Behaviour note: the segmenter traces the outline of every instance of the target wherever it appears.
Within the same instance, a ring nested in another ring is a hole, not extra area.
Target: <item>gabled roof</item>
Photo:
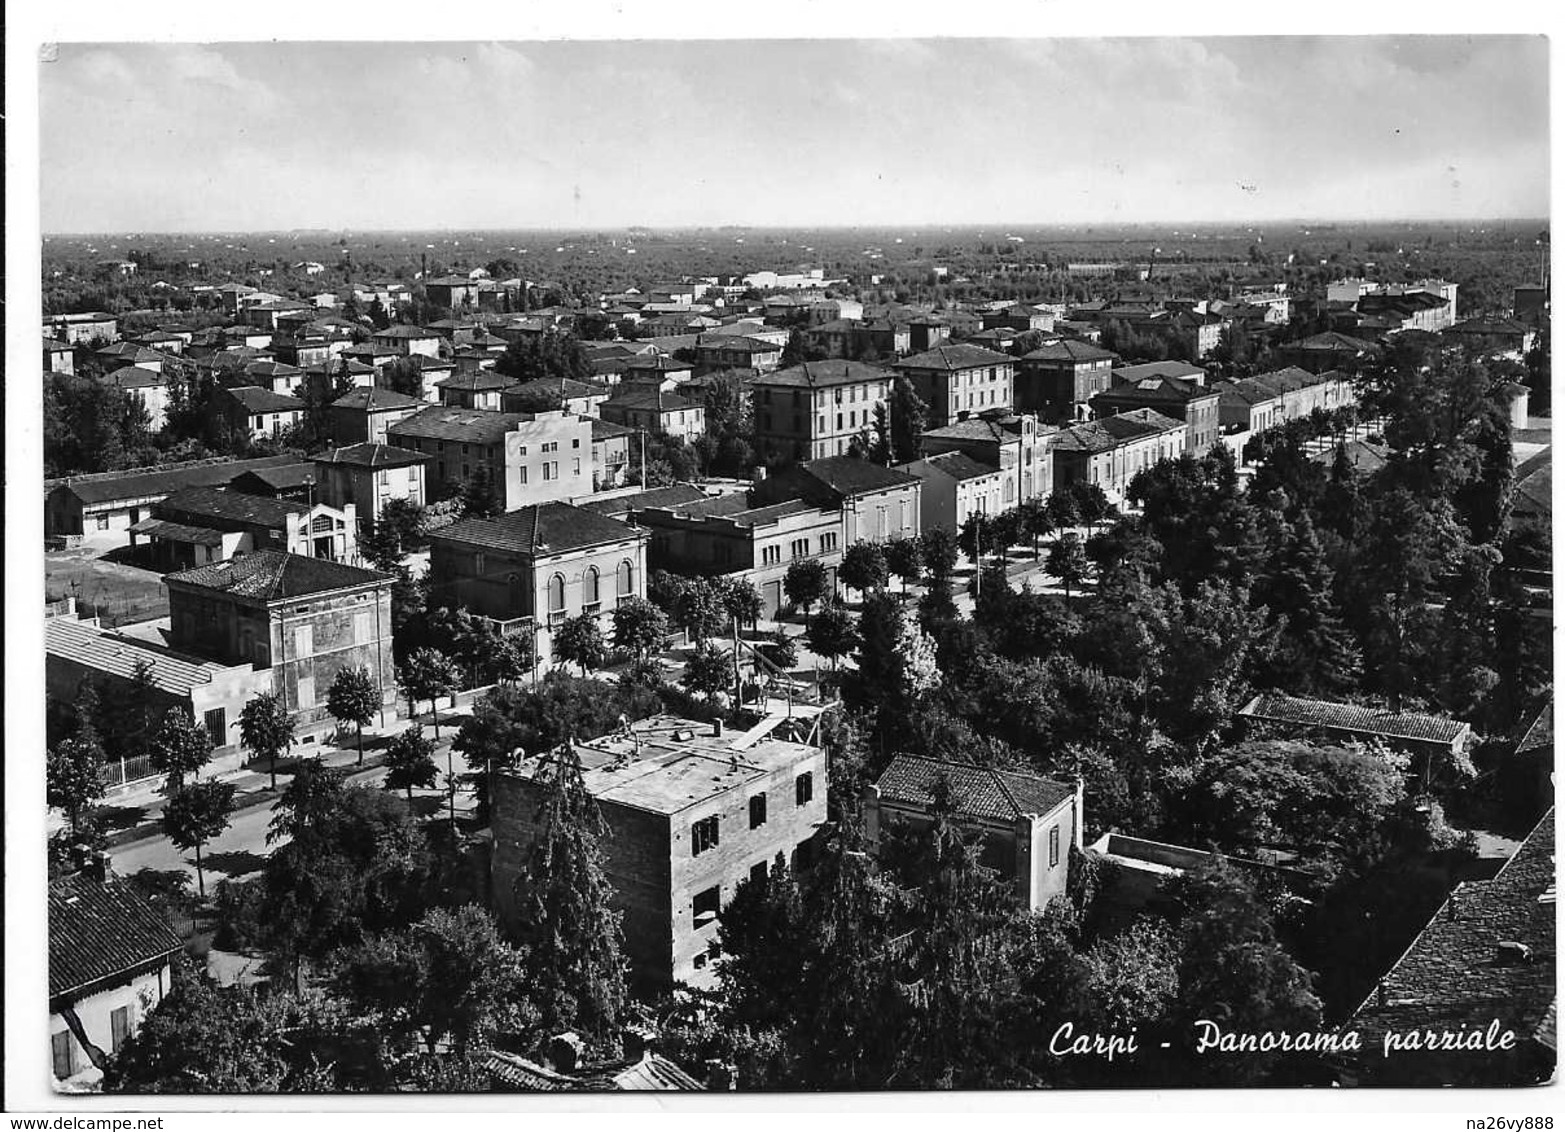
[[[1008,822],[1012,822],[1026,815],[1045,816],[1074,797],[1076,787],[1062,782],[995,768],[901,754],[895,756],[876,784],[881,800],[926,808],[932,803],[935,784],[943,776],[950,786],[957,815]]]
[[[50,882],[48,903],[49,991],[51,998],[68,995],[176,954],[185,946],[163,915],[121,878],[109,872],[101,882],[79,873]]]
[[[660,413],[703,408],[699,403],[661,389],[629,389],[615,391],[614,395],[602,404],[601,408],[614,409],[633,409],[652,410]]]
[[[127,679],[142,665],[146,665],[149,677],[157,688],[181,698],[188,697],[193,687],[211,683],[214,677],[228,671],[223,665],[183,655],[141,639],[119,634],[89,622],[66,617],[49,617],[44,622],[47,654],[71,661],[84,668]]]
[[[697,350],[713,350],[736,351],[750,354],[778,352],[785,348],[774,342],[761,340],[740,335],[721,336],[717,341],[698,341]]]
[[[241,405],[249,413],[257,414],[279,412],[302,411],[305,407],[302,401],[292,396],[274,393],[258,386],[237,386],[223,390],[226,394]]]
[[[394,446],[374,443],[360,443],[324,451],[315,457],[317,463],[347,465],[378,469],[410,466],[427,462],[427,455]]]
[[[275,491],[284,491],[305,486],[314,480],[315,469],[313,462],[306,460],[243,473],[234,481],[235,489],[240,490],[250,486],[253,481]]]
[[[526,506],[492,519],[468,518],[430,533],[431,540],[506,551],[534,558],[595,546],[617,543],[637,538],[637,532],[625,524],[588,509],[558,502]]]
[[[922,353],[901,359],[893,363],[896,369],[933,369],[947,371],[958,371],[963,369],[1013,364],[1015,359],[1009,355],[973,345],[963,343],[941,344]]]
[[[258,359],[251,362],[244,367],[245,374],[250,376],[274,378],[281,377],[297,377],[302,376],[302,370],[295,366],[269,359]]]
[[[885,367],[854,361],[832,360],[808,362],[754,378],[749,384],[756,386],[768,386],[825,388],[834,386],[887,381],[894,375]]]
[[[703,1086],[671,1060],[650,1052],[640,1060],[585,1067],[577,1073],[567,1074],[509,1052],[489,1051],[483,1056],[482,1065],[496,1091],[553,1092],[656,1091],[701,1091]]]
[[[642,354],[631,356],[625,363],[624,368],[628,371],[650,370],[658,373],[690,371],[693,363],[679,361],[670,356],[659,354]]]
[[[1054,450],[1094,453],[1104,452],[1124,444],[1165,432],[1185,429],[1185,423],[1162,415],[1151,409],[1138,409],[1061,429],[1054,443]]]
[[[425,402],[411,396],[381,387],[357,387],[331,403],[333,407],[368,412],[380,412],[425,406]]]
[[[1273,722],[1346,731],[1395,739],[1452,743],[1470,731],[1468,724],[1436,716],[1399,712],[1353,704],[1294,697],[1276,693],[1263,693],[1250,701],[1238,714],[1243,717]]]
[[[1289,349],[1311,351],[1325,351],[1350,354],[1379,353],[1380,347],[1374,343],[1334,331],[1327,331],[1285,345]]]
[[[266,601],[295,599],[364,585],[389,583],[390,577],[377,572],[323,559],[291,554],[275,550],[260,550],[241,555],[233,559],[168,575],[166,581],[172,585],[185,585]]]

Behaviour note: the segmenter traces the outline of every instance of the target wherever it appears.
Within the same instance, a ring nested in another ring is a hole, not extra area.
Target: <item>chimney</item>
[[[724,734],[724,724],[723,720],[719,718],[714,720],[712,726],[712,735],[716,738],[722,738]]]
[[[547,1045],[546,1058],[553,1069],[562,1074],[572,1073],[580,1066],[585,1052],[585,1044],[582,1038],[574,1032],[567,1032],[554,1036]]]
[[[1378,1007],[1384,1008],[1388,1005],[1389,999],[1388,989],[1385,980],[1381,979],[1377,984],[1376,997]]]
[[[107,857],[102,852],[90,849],[85,846],[77,847],[82,850],[80,872],[85,878],[100,883],[105,880],[107,871]]]
[[[1453,891],[1447,902],[1447,921],[1455,921],[1459,919],[1458,895]]]

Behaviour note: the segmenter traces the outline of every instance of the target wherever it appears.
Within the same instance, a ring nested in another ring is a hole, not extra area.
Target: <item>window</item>
[[[633,567],[631,561],[625,560],[619,566],[617,570],[617,594],[621,599],[633,595]]]
[[[584,576],[583,583],[583,604],[585,609],[596,610],[600,603],[600,575],[597,567],[589,567]]]
[[[837,536],[836,532],[828,532],[821,535],[820,539],[822,552],[828,552],[836,549],[837,545]]]
[[[1056,825],[1049,830],[1049,864],[1051,868],[1058,866],[1060,854],[1060,827]]]
[[[527,445],[520,445],[518,449],[518,455],[524,458],[527,454]]]
[[[692,855],[695,856],[719,845],[719,819],[716,815],[696,821],[692,825]]]
[[[843,416],[840,412],[836,414],[836,427],[838,431],[843,430]]]
[[[809,542],[808,538],[794,539],[790,546],[792,559],[797,559],[805,557],[809,555]]]
[[[96,529],[102,531],[109,530],[109,516],[106,514],[100,514],[96,516]]]
[[[551,625],[561,623],[565,618],[565,580],[563,575],[557,573],[550,578],[547,593],[549,621]]]
[[[813,795],[813,772],[806,772],[796,776],[796,805],[801,807],[812,801]]]
[[[118,1054],[130,1035],[130,1007],[126,1005],[113,1010],[110,1017],[111,1027],[112,1052]]]
[[[581,459],[578,457],[573,459],[573,474],[579,476],[582,470],[581,465]]]
[[[775,565],[780,563],[780,546],[776,545],[762,547],[762,565]]]
[[[696,894],[693,900],[693,927],[698,930],[716,922],[720,911],[720,886],[714,886]]]
[[[764,792],[749,798],[749,812],[750,828],[754,829],[766,824],[767,818],[767,797]]]
[[[572,443],[572,449],[580,449],[580,438],[573,438]]]
[[[528,469],[525,465],[519,468],[520,479],[520,483],[525,486],[528,482]]]
[[[382,470],[379,474],[379,484],[384,487],[390,485],[390,470]]]
[[[478,551],[474,556],[474,573],[481,576],[485,573],[486,562],[484,553]]]
[[[204,713],[203,722],[207,732],[209,740],[214,748],[227,745],[226,728],[226,709],[222,708],[209,709]]]
[[[74,1075],[75,1069],[75,1056],[73,1039],[68,1029],[51,1035],[51,1051],[54,1077],[64,1080]]]

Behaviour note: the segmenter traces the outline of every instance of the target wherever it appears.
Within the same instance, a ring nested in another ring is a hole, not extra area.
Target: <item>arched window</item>
[[[550,578],[548,585],[548,611],[551,622],[563,618],[565,609],[565,580],[562,574],[557,573]]]
[[[617,570],[617,596],[621,600],[633,595],[634,591],[633,564],[628,560],[623,560]]]
[[[600,601],[600,574],[596,567],[589,566],[584,575],[583,582],[583,607],[589,609],[596,608]]]

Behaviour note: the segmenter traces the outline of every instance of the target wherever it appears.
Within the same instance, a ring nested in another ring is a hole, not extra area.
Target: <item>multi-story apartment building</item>
[[[929,407],[931,427],[948,425],[967,416],[994,409],[1010,409],[1013,405],[1014,358],[979,346],[959,343],[942,345],[893,363],[893,368],[910,379],[916,391]]]
[[[877,407],[887,404],[895,374],[883,367],[848,361],[808,362],[754,378],[750,383],[757,444],[762,459],[781,461],[808,460],[845,454],[852,439],[872,428]]]
[[[743,734],[725,733],[722,725],[658,716],[628,724],[624,731],[573,745],[586,784],[609,827],[603,865],[622,924],[631,980],[637,989],[651,993],[681,983],[713,987],[721,914],[740,884],[771,869],[779,854],[796,868],[810,867],[816,832],[825,821],[828,785],[823,749],[778,737],[775,718]],[[529,853],[540,832],[543,764],[558,755],[540,751],[494,779],[492,890],[502,923],[518,915],[517,884],[525,882]]]
[[[561,411],[505,413],[484,410],[430,407],[393,424],[387,430],[389,444],[432,457],[426,476],[430,499],[440,499],[459,493],[476,480],[487,485],[499,507],[509,512],[523,506],[589,494],[593,489],[591,420]]]
[[[232,666],[248,662],[271,672],[272,690],[294,717],[297,737],[307,742],[321,738],[337,727],[326,708],[327,693],[338,672],[346,668],[367,669],[376,683],[382,707],[394,706],[396,690],[392,653],[391,576],[341,563],[269,550],[260,550],[229,560],[166,576],[170,610],[170,644],[174,650]]]
[[[1090,419],[1090,402],[1093,397],[1108,390],[1112,383],[1112,368],[1120,360],[1117,354],[1075,339],[1061,339],[1025,354],[1018,360],[1015,378],[1015,406],[1018,412],[1036,413],[1045,424],[1064,424]]]

